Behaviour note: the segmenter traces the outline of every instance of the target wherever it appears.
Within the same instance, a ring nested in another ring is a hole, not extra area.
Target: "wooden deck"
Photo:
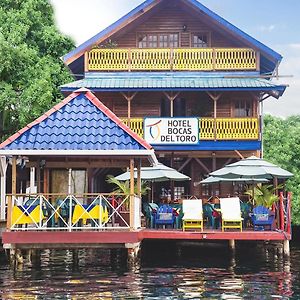
[[[55,248],[60,249],[83,248],[99,248],[104,247],[109,248],[120,247],[130,247],[130,245],[138,243],[144,240],[186,240],[194,241],[198,240],[223,241],[229,240],[252,241],[282,241],[291,239],[291,235],[283,232],[273,231],[259,231],[247,230],[242,232],[234,231],[228,231],[224,232],[216,230],[206,230],[202,232],[184,232],[180,230],[164,230],[143,229],[134,231],[125,230],[121,231],[85,231],[71,232],[59,231],[55,232],[51,231],[39,232],[3,232],[3,243],[5,248],[42,249],[48,249]]]

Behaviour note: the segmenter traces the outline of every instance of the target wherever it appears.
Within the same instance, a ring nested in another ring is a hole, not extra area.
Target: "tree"
[[[52,7],[47,0],[1,0],[0,7],[0,103],[1,121],[0,128],[6,136],[14,132],[29,123],[50,108],[63,97],[58,89],[60,85],[72,80],[71,76],[60,59],[61,56],[71,50],[74,45],[70,38],[64,36],[57,30],[54,20],[54,13]]]
[[[292,203],[292,220],[293,224],[300,225],[300,133],[300,116],[292,116],[284,120],[284,119],[271,116],[266,116],[264,119],[264,158],[269,161],[274,163],[286,169],[295,175],[286,182],[286,190],[293,192]]]

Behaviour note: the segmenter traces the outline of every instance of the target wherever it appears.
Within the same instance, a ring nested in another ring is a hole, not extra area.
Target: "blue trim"
[[[261,150],[261,142],[259,141],[200,141],[199,144],[195,145],[163,145],[165,146],[159,145],[153,145],[154,150],[157,151],[224,151],[245,150],[243,151],[251,150],[255,151],[256,150]]]
[[[215,13],[202,4],[195,0],[184,0],[190,3],[210,17],[224,28],[225,28],[234,33],[239,35],[243,39],[252,44],[257,48],[264,52],[270,56],[279,63],[282,59],[282,56],[278,53],[257,40],[238,28]],[[96,43],[99,39],[107,34],[112,31],[140,11],[146,8],[156,0],[148,0],[138,6],[127,14],[112,24],[108,27],[97,34],[79,46],[61,58],[65,63],[68,59],[77,54],[86,48]]]
[[[112,31],[124,22],[128,20],[130,17],[134,16],[137,12],[141,11],[151,4],[151,3],[155,1],[156,0],[147,0],[135,8],[115,22],[94,36],[83,43],[67,54],[62,57],[63,61],[65,62],[70,58],[83,50],[87,47],[96,43],[99,39],[107,34]]]

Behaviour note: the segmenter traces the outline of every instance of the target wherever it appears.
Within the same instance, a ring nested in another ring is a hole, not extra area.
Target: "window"
[[[174,199],[181,199],[184,194],[185,196],[185,188],[182,186],[178,186],[174,187]]]
[[[235,117],[251,117],[252,115],[251,101],[249,100],[237,100],[235,103],[235,111],[234,113]]]
[[[149,34],[139,34],[138,37],[138,47],[141,48],[178,48],[179,46],[179,34],[177,33],[170,33],[172,34],[164,33],[153,33]]]
[[[204,48],[209,47],[209,34],[207,33],[197,33],[192,35],[192,47],[197,48]]]

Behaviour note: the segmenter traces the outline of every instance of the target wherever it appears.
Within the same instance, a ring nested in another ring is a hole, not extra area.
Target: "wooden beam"
[[[174,115],[174,100],[179,96],[180,92],[177,92],[174,96],[172,91],[171,94],[167,93],[168,92],[163,92],[163,94],[167,97],[170,102],[170,116],[173,117]]]
[[[49,169],[56,168],[67,168],[65,169],[73,168],[73,169],[77,168],[81,169],[98,168],[124,168],[128,167],[128,160],[121,161],[117,160],[112,160],[106,161],[96,160],[98,161],[91,160],[90,162],[86,161],[71,161],[63,162],[55,161],[51,162],[51,161],[46,162],[45,168],[51,168]],[[28,163],[27,166],[29,167],[37,165],[33,163]]]
[[[131,102],[135,96],[136,96],[138,92],[134,92],[133,94],[129,93],[127,93],[127,96],[125,93],[121,92],[122,96],[127,100],[128,111],[127,113],[128,123],[128,127],[130,127],[131,111]]]
[[[210,171],[205,165],[199,158],[195,158],[196,161],[207,173],[211,173],[211,169]]]
[[[184,168],[185,167],[191,162],[192,158],[188,158],[180,167],[178,170],[180,173]]]
[[[235,153],[242,159],[244,159],[244,157],[238,150],[234,150]]]
[[[14,197],[16,197],[17,191],[17,169],[16,156],[13,156],[12,159],[12,197],[8,197],[7,217],[7,228],[9,231],[11,227],[12,209],[13,211],[14,201]]]
[[[130,159],[130,200],[129,198],[130,204],[130,228],[133,228],[134,226],[134,214],[135,210],[134,201],[134,159]]]
[[[137,170],[137,194],[140,199],[141,199],[141,195],[142,197],[141,192],[141,159],[138,159]]]

